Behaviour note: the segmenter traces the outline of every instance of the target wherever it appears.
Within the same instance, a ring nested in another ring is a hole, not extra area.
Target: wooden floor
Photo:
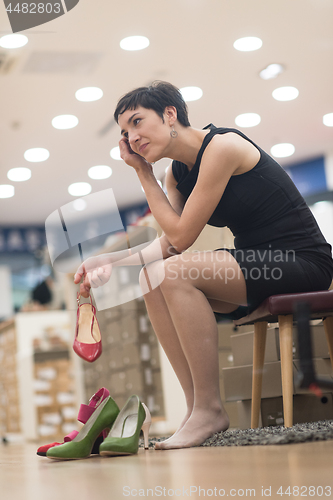
[[[68,461],[55,461],[36,455],[36,444],[18,444],[0,445],[0,480],[2,500],[115,500],[127,498],[169,498],[176,497],[197,499],[206,497],[263,498],[267,495],[274,499],[302,497],[323,498],[333,498],[333,475],[332,471],[333,441],[291,445],[208,448],[197,448],[178,450],[139,450],[138,455],[121,457],[95,457],[82,460]],[[283,494],[291,486],[291,494],[295,485],[299,487],[299,496],[294,488],[294,495],[278,495],[281,485]]]

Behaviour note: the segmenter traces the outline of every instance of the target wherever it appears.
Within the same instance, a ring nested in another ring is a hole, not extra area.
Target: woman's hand
[[[123,137],[119,142],[120,156],[124,160],[126,164],[132,167],[137,171],[141,169],[148,169],[152,172],[152,167],[150,163],[149,163],[141,156],[133,151],[130,146],[127,138]]]
[[[91,288],[97,288],[103,285],[108,282],[111,276],[112,270],[112,263],[106,263],[104,256],[98,256],[89,258],[82,263],[79,267],[74,277],[74,283],[79,284],[83,276],[83,281],[80,285],[80,293],[83,297],[88,298]]]

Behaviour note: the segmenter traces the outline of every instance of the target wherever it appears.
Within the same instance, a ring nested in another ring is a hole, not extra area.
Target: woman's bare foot
[[[174,433],[174,434],[169,437],[162,442],[165,443],[169,441],[171,439],[173,439],[176,434],[183,428],[187,421],[190,417],[192,412],[192,408],[191,410],[188,410],[186,415],[178,428]]]
[[[184,424],[182,428],[179,428],[175,434],[166,440],[161,442],[156,442],[155,449],[167,449],[184,448],[198,446],[215,433],[218,432],[227,430],[229,426],[229,419],[227,414],[223,407],[216,410],[212,409],[194,408],[190,417]]]

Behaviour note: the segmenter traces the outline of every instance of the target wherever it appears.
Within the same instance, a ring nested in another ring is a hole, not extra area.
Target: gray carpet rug
[[[286,428],[282,426],[275,426],[252,429],[239,430],[239,429],[216,433],[205,441],[201,446],[208,447],[231,446],[269,445],[274,445],[291,444],[304,442],[330,440],[333,439],[333,420],[325,420],[316,422],[297,424],[290,428]],[[149,448],[154,448],[155,442],[167,439],[163,437],[149,439]],[[141,439],[140,447],[143,447],[143,442]]]

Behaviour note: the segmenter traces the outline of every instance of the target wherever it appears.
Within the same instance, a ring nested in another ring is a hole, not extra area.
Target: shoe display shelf
[[[77,428],[77,410],[78,404],[77,387],[78,383],[74,367],[75,361],[71,346],[73,334],[71,327],[70,311],[39,311],[35,312],[18,313],[10,322],[0,324],[0,419],[1,425],[0,436],[20,433],[23,438],[36,441],[43,440],[55,441]]]
[[[12,319],[7,321],[0,323],[0,437],[4,438],[10,434],[21,435],[20,405],[17,372],[17,360],[16,355],[17,351],[15,319]]]

